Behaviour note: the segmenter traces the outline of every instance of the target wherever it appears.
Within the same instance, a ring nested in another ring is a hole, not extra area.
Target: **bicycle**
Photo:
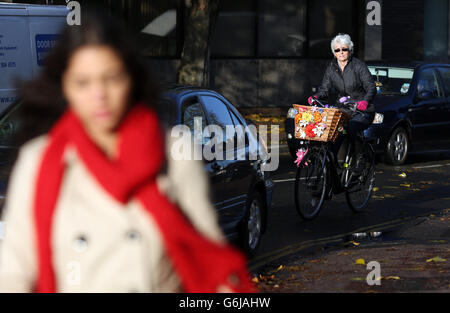
[[[366,206],[370,199],[372,193],[375,177],[375,153],[371,142],[365,139],[362,132],[359,135],[363,143],[362,157],[363,169],[359,174],[355,173],[356,161],[356,156],[354,152],[354,143],[347,136],[340,147],[345,149],[345,156],[343,162],[338,160],[332,149],[332,142],[321,142],[304,140],[303,145],[307,146],[307,151],[298,167],[295,180],[295,203],[298,214],[305,220],[312,220],[317,216],[326,199],[331,199],[333,195],[345,192],[347,204],[355,212],[361,212]],[[342,104],[354,114],[362,113],[356,109],[356,104],[349,101]],[[325,107],[318,99],[312,100],[323,107]]]

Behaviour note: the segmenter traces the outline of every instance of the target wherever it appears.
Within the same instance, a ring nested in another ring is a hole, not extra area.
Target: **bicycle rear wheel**
[[[375,154],[373,148],[370,144],[365,143],[363,155],[364,155],[364,169],[361,174],[357,177],[353,177],[347,190],[346,191],[346,199],[349,206],[354,212],[359,212],[363,210],[367,205],[371,197],[375,179]],[[351,163],[350,166],[354,166]],[[356,158],[351,158],[354,160]]]
[[[303,159],[296,173],[295,186],[295,201],[297,212],[303,219],[310,220],[314,219],[319,212],[323,204],[327,187],[327,175],[326,166],[322,166],[324,154],[319,148],[312,148]]]

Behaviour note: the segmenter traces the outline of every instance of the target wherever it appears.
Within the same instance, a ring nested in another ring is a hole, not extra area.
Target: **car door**
[[[444,92],[445,100],[443,115],[445,115],[445,119],[447,123],[443,126],[444,130],[442,133],[443,136],[442,141],[444,149],[450,149],[450,67],[444,67],[442,66],[437,68],[440,75]]]
[[[195,132],[195,128],[201,127],[200,136],[206,125],[206,116],[202,105],[198,97],[194,96],[183,100],[181,107],[181,123],[189,127],[193,138],[203,147],[204,142],[202,137],[196,138],[199,134],[199,128]],[[213,162],[205,161],[205,169],[209,176],[210,180],[210,187],[211,197],[216,210],[221,211],[223,204],[224,197],[222,191],[225,187],[225,183],[226,179],[224,171],[218,171]],[[201,121],[201,125],[195,124],[195,119]]]
[[[236,206],[236,213],[240,212],[242,216],[245,214],[246,203],[254,175],[253,174],[253,167],[256,160],[250,160],[249,142],[247,134],[247,125],[242,117],[235,114],[233,110],[229,108],[229,111],[233,121],[236,131],[234,138],[235,145],[234,146],[234,155],[235,159],[230,168],[233,172],[232,180],[235,187],[233,190],[232,198]]]
[[[414,142],[415,149],[420,150],[432,150],[440,147],[444,136],[442,133],[447,123],[444,112],[446,102],[439,79],[438,74],[434,68],[425,68],[419,73],[413,102],[408,108],[408,116],[412,124],[412,138]]]
[[[223,136],[220,148],[217,144],[214,148],[222,150],[221,157],[210,161],[209,165],[211,168],[213,176],[220,176],[221,184],[216,186],[221,189],[216,191],[222,195],[223,203],[219,212],[219,222],[232,228],[241,214],[243,200],[236,195],[241,193],[241,186],[237,185],[235,179],[236,160],[234,158],[226,157],[234,154],[234,145],[229,144],[234,138],[226,135],[226,126],[234,126],[230,113],[225,103],[218,98],[212,95],[204,95],[200,97],[205,109],[207,118],[208,126],[218,126],[222,131]]]

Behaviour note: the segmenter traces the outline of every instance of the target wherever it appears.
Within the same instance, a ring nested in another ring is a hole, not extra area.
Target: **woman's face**
[[[349,47],[338,42],[334,46],[334,54],[338,61],[343,62],[347,61],[349,57],[350,53]],[[340,50],[337,52],[335,51]],[[346,50],[348,51],[343,51]]]
[[[64,95],[70,107],[89,131],[99,133],[109,133],[115,131],[126,111],[129,104],[130,96],[132,85],[131,78],[127,72],[125,66],[122,61],[112,48],[105,46],[97,46],[93,45],[79,48],[72,54],[62,80],[62,87]]]

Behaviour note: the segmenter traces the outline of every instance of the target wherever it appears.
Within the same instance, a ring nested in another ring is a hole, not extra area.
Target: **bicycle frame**
[[[350,172],[349,165],[353,156],[352,151],[354,147],[354,143],[350,141],[346,138],[343,143],[347,141],[348,143],[346,150],[343,166],[339,166],[337,159],[337,156],[333,153],[333,149],[331,148],[332,142],[321,143],[320,146],[321,154],[324,155],[321,167],[323,170],[326,165],[329,174],[327,179],[332,180],[326,185],[331,186],[334,194],[345,192],[352,177],[352,175]]]

